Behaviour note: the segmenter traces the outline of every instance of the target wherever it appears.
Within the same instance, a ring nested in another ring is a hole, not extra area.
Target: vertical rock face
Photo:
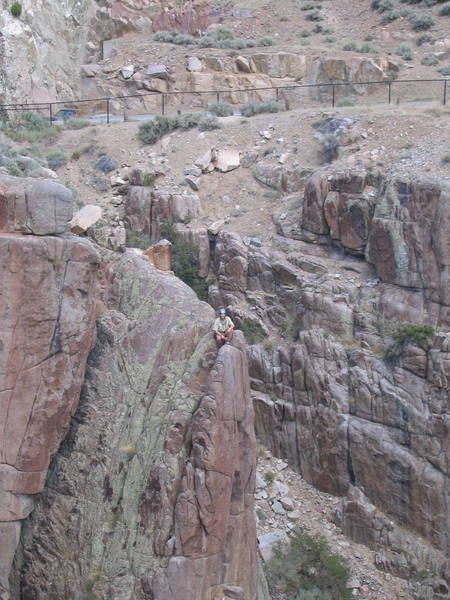
[[[283,254],[271,248],[256,247],[227,232],[218,233],[214,264],[218,280],[212,296],[215,305],[227,304],[234,317],[260,322],[263,337],[263,326],[276,327],[286,340],[276,345],[271,340],[249,347],[248,356],[252,391],[255,407],[257,436],[277,456],[288,460],[308,481],[324,491],[343,497],[336,517],[348,535],[383,551],[385,567],[406,577],[425,568],[448,579],[448,462],[450,373],[449,368],[449,249],[448,188],[443,182],[384,180],[378,172],[362,170],[339,172],[317,172],[309,178],[299,212],[290,216],[297,227],[279,227],[291,239],[280,240],[286,248]],[[392,345],[392,334],[404,323],[412,324],[411,330],[420,332],[424,323],[434,332],[429,344],[413,337]],[[330,255],[326,246],[332,239],[345,250],[346,256]]]
[[[71,430],[53,463],[46,488],[27,526],[20,563],[22,576],[16,590],[22,600],[59,600],[90,592],[100,599],[128,600],[132,596],[155,600],[206,600],[238,593],[244,598],[254,600],[257,571],[253,507],[255,444],[245,349],[237,335],[235,345],[222,348],[218,355],[209,332],[214,312],[205,304],[200,303],[193,292],[173,276],[157,272],[146,259],[126,254],[112,257],[104,276],[106,287],[103,300],[108,308],[99,319],[97,344],[90,358],[80,408],[73,421]]]
[[[8,598],[8,581],[9,569],[18,540],[19,521],[27,517],[33,506],[33,496],[43,489],[50,458],[56,451],[68,428],[71,417],[77,408],[87,357],[94,340],[94,296],[98,255],[88,242],[70,238],[39,237],[0,233],[0,538],[0,598]]]

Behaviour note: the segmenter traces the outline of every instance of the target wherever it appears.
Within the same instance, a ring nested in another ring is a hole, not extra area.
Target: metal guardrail
[[[110,124],[111,112],[111,102],[135,98],[160,97],[160,114],[164,115],[166,111],[166,98],[173,96],[185,96],[189,95],[198,96],[209,94],[214,96],[219,103],[221,95],[239,92],[257,92],[275,90],[275,100],[278,101],[281,93],[287,90],[319,88],[329,88],[330,99],[332,108],[336,105],[336,90],[341,86],[385,85],[387,89],[387,103],[392,104],[392,88],[400,83],[421,84],[434,82],[442,84],[442,104],[447,105],[447,91],[449,79],[415,79],[413,80],[388,80],[360,82],[358,81],[336,82],[316,84],[297,84],[285,86],[273,86],[253,88],[189,91],[178,91],[156,92],[133,94],[114,97],[106,97],[76,100],[12,104],[6,104],[0,105],[0,120],[7,121],[9,112],[26,111],[48,111],[49,122],[53,123],[58,107],[65,107],[66,112],[72,111],[74,107],[88,103],[105,103],[106,113],[106,122]]]

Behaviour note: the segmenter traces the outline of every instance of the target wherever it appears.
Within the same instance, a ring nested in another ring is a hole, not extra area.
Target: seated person
[[[213,333],[216,343],[219,348],[227,342],[231,342],[233,335],[234,325],[230,317],[226,316],[226,311],[223,307],[218,310],[218,316],[215,320],[213,326]]]

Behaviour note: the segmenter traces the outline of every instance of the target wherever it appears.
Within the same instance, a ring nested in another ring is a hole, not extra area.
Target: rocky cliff
[[[424,569],[437,574],[436,589],[446,591],[448,579],[448,416],[450,384],[448,318],[449,284],[449,254],[448,188],[440,182],[388,179],[376,171],[357,170],[341,172],[327,170],[314,173],[291,199],[295,209],[274,216],[281,236],[276,241],[282,251],[261,246],[260,241],[223,232],[217,236],[214,258],[217,286],[211,289],[212,302],[228,304],[236,319],[264,336],[268,331],[281,333],[282,339],[252,346],[249,351],[249,367],[255,405],[257,435],[276,456],[284,458],[310,482],[321,489],[344,498],[335,517],[349,536],[380,550],[379,566],[409,578]],[[428,342],[413,335],[424,324],[434,332]],[[411,334],[399,341],[399,333],[406,322],[414,324]]]
[[[80,598],[92,592],[98,598],[130,598],[130,594],[154,599],[256,598],[256,541],[253,502],[255,467],[254,421],[245,345],[241,335],[218,353],[209,333],[213,311],[173,275],[157,271],[146,257],[102,251],[101,257],[87,240],[57,232],[66,227],[71,214],[66,188],[57,184],[3,177],[0,187],[2,329],[1,334],[1,406],[2,438],[0,476],[1,511],[0,598]],[[28,517],[19,549],[21,522]],[[97,343],[90,354],[95,338],[95,313],[97,318]],[[64,438],[62,445],[46,474],[49,463]]]
[[[0,598],[8,598],[8,575],[20,534],[21,522],[33,509],[35,495],[43,490],[50,459],[68,430],[70,420],[77,408],[87,357],[94,340],[95,283],[99,257],[92,245],[75,237],[52,237],[48,235],[21,235],[17,230],[51,235],[65,229],[72,213],[69,191],[62,186],[51,182],[2,178],[0,185],[0,474],[0,534],[2,542],[0,556]]]

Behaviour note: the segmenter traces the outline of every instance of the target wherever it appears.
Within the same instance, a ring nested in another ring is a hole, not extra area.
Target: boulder
[[[234,149],[230,149],[226,150],[220,148],[217,152],[217,158],[216,169],[224,173],[231,171],[239,167],[240,165],[239,151]]]
[[[195,56],[189,56],[187,60],[187,70],[191,72],[196,71],[194,72],[202,71],[204,68],[202,61],[197,57]]]
[[[170,241],[163,239],[156,244],[146,249],[143,253],[158,270],[163,271],[172,271],[172,245]]]
[[[120,73],[123,78],[126,79],[130,79],[134,74],[136,69],[134,65],[130,64],[125,66],[120,69]]]
[[[197,177],[193,175],[186,175],[185,177],[185,181],[193,191],[198,191],[200,187],[200,181],[201,181],[200,177]]]
[[[160,79],[164,80],[168,80],[169,77],[166,65],[160,64],[152,64],[147,66],[145,73],[146,77]]]
[[[213,149],[209,149],[205,154],[195,160],[195,165],[200,168],[203,172],[206,172],[211,164],[215,157],[215,152]]]
[[[252,67],[248,57],[238,56],[235,60],[238,70],[247,73],[251,73],[252,71]]]
[[[99,206],[95,205],[86,205],[75,214],[69,224],[71,233],[78,234],[84,233],[101,218],[102,214],[102,210]]]
[[[274,546],[280,543],[287,543],[288,539],[286,533],[282,530],[276,530],[269,533],[261,535],[257,537],[259,550],[264,561],[266,562],[270,560],[272,556]]]
[[[23,179],[14,177],[0,176],[0,232],[10,232],[31,233],[37,235],[44,235],[64,233],[73,214],[72,192],[60,184],[52,181],[27,178]]]

